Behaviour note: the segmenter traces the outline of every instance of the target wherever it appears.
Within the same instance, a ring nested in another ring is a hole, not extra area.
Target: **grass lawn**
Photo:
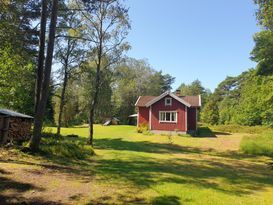
[[[28,204],[156,204],[176,205],[181,204],[209,204],[213,205],[224,204],[254,204],[264,204],[273,205],[273,178],[272,159],[267,157],[257,157],[243,154],[239,150],[241,138],[249,134],[240,133],[234,134],[219,132],[215,132],[214,136],[204,137],[149,135],[136,133],[136,128],[131,126],[114,126],[104,127],[96,124],[95,129],[94,149],[95,155],[86,157],[81,160],[70,157],[40,155],[32,156],[15,149],[0,149],[0,203],[17,204],[24,202]],[[62,135],[78,134],[80,138],[68,139],[74,142],[80,144],[84,147],[88,134],[88,128],[84,127],[62,128]],[[47,128],[47,131],[55,132],[55,128]]]

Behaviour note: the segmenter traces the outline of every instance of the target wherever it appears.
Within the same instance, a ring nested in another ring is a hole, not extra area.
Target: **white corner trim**
[[[186,121],[188,121],[187,117],[188,109],[186,105],[185,107],[185,130],[187,133],[188,127],[188,122]]]
[[[152,112],[152,106],[150,106],[149,111],[149,130],[152,130],[152,118],[151,120]]]
[[[155,103],[163,98],[168,95],[173,98],[180,102],[181,103],[187,106],[187,107],[191,107],[191,105],[189,103],[175,95],[169,91],[166,91],[166,92],[157,97],[150,101],[146,104],[146,107],[148,107]]]
[[[195,108],[196,112],[196,125],[195,130],[197,130],[197,119],[198,117],[197,108]]]
[[[201,108],[201,95],[199,95],[199,105]]]
[[[138,113],[137,118],[137,127],[139,127],[139,113],[140,113],[138,108],[138,112],[137,115]]]
[[[135,107],[139,101],[141,97],[142,96],[139,96],[135,104]]]

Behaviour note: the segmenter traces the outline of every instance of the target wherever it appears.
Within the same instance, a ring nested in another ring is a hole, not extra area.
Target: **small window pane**
[[[170,117],[171,113],[169,112],[167,112],[166,115],[166,121],[170,121]]]
[[[171,121],[173,121],[174,123],[175,119],[175,114],[177,113],[172,113],[171,117]]]
[[[162,112],[160,114],[160,119],[161,121],[165,121],[165,114],[166,113]]]

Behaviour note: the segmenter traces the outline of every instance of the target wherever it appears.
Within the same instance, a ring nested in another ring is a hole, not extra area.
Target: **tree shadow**
[[[29,205],[36,204],[54,205],[61,204],[56,202],[48,201],[44,201],[43,199],[37,198],[26,198],[21,195],[26,192],[31,190],[40,191],[44,191],[44,189],[40,187],[38,187],[30,183],[26,183],[17,181],[13,179],[11,179],[11,172],[5,170],[0,168],[0,204],[2,205],[7,204],[11,205],[18,204],[25,204]]]
[[[210,138],[215,138],[220,135],[231,135],[230,133],[224,132],[219,132],[213,131],[208,127],[202,126],[198,128],[196,132],[192,134],[193,137]]]
[[[151,202],[152,205],[179,205],[181,204],[179,198],[180,197],[174,196],[167,196],[163,195],[165,196],[159,196],[154,198]]]
[[[165,160],[161,159],[160,161],[155,159],[151,160],[138,158],[133,160],[127,160],[109,159],[100,160],[96,166],[98,174],[104,178],[104,180],[113,179],[132,182],[138,186],[148,188],[158,183],[168,183],[187,184],[202,188],[214,189],[224,193],[238,196],[243,195],[250,194],[258,190],[262,190],[266,189],[266,186],[273,186],[273,182],[272,173],[268,173],[264,170],[265,166],[253,165],[249,165],[240,163],[236,164],[228,164],[220,162],[216,162],[209,160],[197,160],[178,158]],[[220,178],[226,182],[224,184],[213,182],[214,179],[218,179]]]
[[[100,139],[94,139],[94,146],[96,149],[113,150],[125,150],[138,152],[155,153],[161,154],[168,153],[200,153],[204,151],[198,148],[182,146],[176,144],[168,143],[155,143],[147,141],[141,141],[135,142],[123,140],[122,138],[117,138],[113,139],[109,138],[104,138]]]

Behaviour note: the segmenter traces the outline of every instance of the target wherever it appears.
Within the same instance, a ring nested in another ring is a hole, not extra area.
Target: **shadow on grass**
[[[117,138],[113,139],[109,138],[104,138],[102,139],[94,139],[94,144],[96,149],[113,150],[125,150],[138,152],[155,153],[163,153],[161,154],[168,153],[199,153],[203,152],[202,150],[197,148],[180,146],[175,144],[167,143],[155,143],[147,141],[140,141],[136,142],[123,140],[122,138]]]
[[[151,204],[154,205],[179,205],[181,204],[178,197],[176,196],[158,196],[160,197],[156,197],[152,200]]]
[[[45,201],[41,199],[37,198],[26,198],[22,196],[22,194],[28,191],[44,191],[44,189],[36,186],[30,183],[26,183],[17,181],[13,179],[12,180],[11,172],[5,170],[0,168],[0,204],[7,204],[11,205],[18,204],[25,204],[29,205],[34,204],[42,204],[49,205],[60,204],[62,203],[57,203],[50,201]]]
[[[192,136],[195,137],[217,137],[219,135],[231,135],[230,133],[224,132],[216,132],[212,131],[209,127],[208,127],[203,126],[199,127],[197,131],[195,132],[197,133],[193,133]]]
[[[114,180],[129,181],[141,187],[150,187],[156,184],[170,183],[181,184],[198,187],[198,189],[213,189],[223,193],[237,196],[249,194],[266,189],[267,186],[273,186],[273,180],[272,173],[266,172],[264,167],[265,166],[239,163],[226,164],[220,161],[192,159],[177,158],[165,160],[152,159],[145,157],[141,157],[130,160],[108,159],[99,160],[96,166],[97,174],[106,180]],[[225,183],[218,182],[214,179],[220,179]]]
[[[237,152],[220,152],[210,149],[203,149],[172,144],[157,143],[146,141],[127,141],[120,138],[104,138],[94,140],[95,148],[103,150],[124,151],[129,151],[124,157],[122,152],[116,152],[117,155],[105,157],[96,157],[90,158],[91,156],[80,159],[76,158],[74,159],[67,156],[54,155],[38,155],[48,161],[58,165],[49,166],[47,165],[41,165],[46,168],[65,173],[73,174],[88,181],[90,181],[95,173],[103,183],[110,181],[128,182],[135,185],[138,188],[149,188],[155,185],[174,184],[182,184],[196,187],[196,189],[212,189],[226,194],[239,196],[251,194],[254,192],[260,191],[273,186],[273,181],[272,172],[268,171],[265,165],[252,163],[245,163],[240,160],[233,159],[243,159],[250,156],[241,154]],[[159,196],[151,201],[152,204],[179,204],[180,199],[175,196]],[[192,157],[188,158],[183,156],[177,157],[177,155],[169,155],[172,157],[153,158],[152,155],[144,155],[141,153],[162,154],[191,154]],[[86,143],[86,139],[80,138],[66,139],[73,143]],[[127,201],[125,193],[124,200]],[[102,199],[103,203],[107,199]],[[21,162],[25,164],[30,162]],[[129,153],[131,152],[139,152],[137,153]],[[19,161],[13,163],[21,163]]]

